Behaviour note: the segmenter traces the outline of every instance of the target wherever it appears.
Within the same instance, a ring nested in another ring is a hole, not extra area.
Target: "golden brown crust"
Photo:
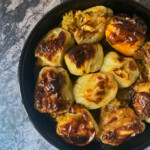
[[[57,130],[56,130],[59,135],[64,138],[65,141],[72,144],[80,146],[84,146],[84,145],[88,144],[95,139],[98,133],[98,128],[96,123],[89,112],[81,105],[75,105],[73,106],[72,106],[67,114],[64,115],[66,116],[61,116],[57,118],[58,125],[57,126]]]
[[[104,73],[100,72],[99,73],[95,73],[86,75],[79,78],[78,79],[74,87],[74,94],[76,103],[84,105],[86,108],[91,109],[97,109],[107,104],[112,100],[115,98],[118,88],[117,84],[112,75],[108,73]]]
[[[80,68],[85,62],[86,61],[90,60],[91,58],[95,57],[95,54],[96,52],[94,48],[94,45],[90,44],[80,44],[82,45],[77,45],[70,49],[66,54],[70,59],[72,61],[75,63],[77,68]]]
[[[135,82],[139,75],[139,71],[136,63],[134,59],[129,57],[124,57],[121,55],[115,52],[110,52],[105,56],[104,61],[104,62],[101,69],[102,72],[108,72],[114,75],[114,77],[116,80],[118,84],[119,88],[126,88],[130,86]]]
[[[50,38],[50,39],[45,41],[44,39],[37,47],[37,52],[35,52],[40,54],[38,55],[44,56],[47,60],[51,61],[52,60],[52,56],[53,58],[57,52],[58,51],[62,49],[64,45],[66,37],[65,38],[65,33],[62,31],[61,31],[58,36],[57,38],[53,39],[52,35]]]
[[[41,109],[44,107],[46,110],[44,111],[48,112],[50,108],[51,112],[55,112],[61,109],[64,109],[65,105],[61,102],[62,96],[62,91],[64,79],[64,77],[61,73],[57,74],[52,70],[48,71],[45,71],[43,72],[41,80],[36,89],[35,96],[35,102],[38,103],[38,108]],[[51,94],[56,94],[54,99],[49,100],[49,98]]]
[[[148,81],[150,81],[150,42],[146,42],[145,44],[141,49],[141,51],[145,54],[143,56],[143,60],[141,64],[145,67],[144,68],[143,72],[141,72],[143,80]]]
[[[131,94],[131,103],[132,107],[137,115],[143,120],[144,120],[150,117],[150,82],[140,82],[142,83],[138,83],[133,86],[130,92]]]
[[[133,137],[143,132],[143,126],[141,124],[139,119],[138,118],[134,118],[131,120],[135,123],[134,124],[122,126],[118,128],[117,128],[113,131],[111,131],[103,132],[103,134],[102,138],[103,142],[108,144],[116,146],[131,139]],[[112,124],[117,121],[117,118],[112,118],[114,119],[110,121],[112,122],[108,122],[107,125]],[[124,132],[125,133],[130,133],[128,134],[122,135],[120,134]]]
[[[140,48],[142,42],[144,41],[146,32],[147,31],[147,27],[143,20],[137,17],[131,18],[125,15],[117,15],[112,19],[110,23],[107,27],[106,32],[106,37],[111,46],[125,55],[128,56],[134,55],[135,51]]]
[[[90,32],[92,31],[86,31],[81,29],[81,27],[78,27],[75,32],[76,34],[77,36],[78,34],[78,38],[82,40],[86,39],[88,37],[93,37],[96,33],[96,31]]]
[[[124,61],[125,61],[125,57],[123,55],[119,54],[117,54],[117,56],[116,60],[120,62],[118,63],[120,63]]]
[[[145,126],[135,114],[131,108],[130,108],[126,105],[116,100],[115,100],[110,103],[112,104],[108,104],[109,106],[104,107],[101,109],[100,120],[100,137],[103,142],[111,145],[116,146],[124,142],[129,140],[131,138],[143,132],[145,128]]]
[[[135,61],[131,60],[130,62],[129,60],[129,69],[132,71],[134,71],[138,69],[136,63],[135,65]]]
[[[129,74],[126,70],[123,69],[123,67],[119,68],[114,68],[113,71],[115,74],[121,78],[126,78],[128,81],[130,79]]]
[[[134,45],[139,39],[143,38],[146,32],[147,27],[146,26],[143,22],[141,25],[141,20],[135,19],[137,18],[132,18],[125,16],[118,16],[120,15],[113,17],[113,22],[112,26],[116,28],[118,32],[114,33],[111,33],[109,37],[109,40],[112,45],[116,44],[117,43],[121,43],[125,41],[128,43],[130,43],[130,45]]]
[[[51,69],[44,69],[41,74],[37,83],[35,91],[35,108],[41,112],[44,113],[50,113],[52,117],[56,117],[56,116],[61,114],[67,111],[69,108],[72,102],[66,99],[64,99],[63,95],[64,90],[63,90],[66,85],[67,79],[65,75],[65,74],[62,73],[64,70],[60,72],[56,72],[55,70],[50,68]]]
[[[134,111],[135,111],[138,116],[142,119],[144,119],[146,117],[150,117],[150,93],[146,93],[142,92],[143,93],[137,93],[133,102]]]
[[[103,48],[102,48],[101,44],[97,43],[93,44],[89,44],[83,43],[85,44],[77,45],[69,49],[65,55],[65,62],[70,72],[71,73],[75,75],[82,75],[87,74],[91,72],[95,72],[99,70],[101,68],[103,61],[104,56],[103,52]]]
[[[115,87],[115,86],[111,77],[112,76],[107,76],[107,73],[106,75],[101,73],[98,77],[97,73],[94,77],[94,75],[90,77],[92,78],[88,80],[90,81],[87,81],[88,82],[95,79],[96,82],[97,80],[97,85],[96,83],[95,87],[90,88],[90,86],[86,91],[82,92],[84,93],[83,96],[87,101],[97,104],[101,102],[104,98],[109,90],[113,90]],[[94,96],[94,100],[93,98],[93,94],[94,90],[92,89],[97,89],[97,91]]]
[[[60,67],[58,66],[63,66],[63,58],[65,53],[69,48],[73,46],[75,41],[70,32],[67,31],[59,27],[58,27],[49,31],[42,39],[38,44],[35,50],[35,57],[39,58],[43,63],[44,65],[55,66]]]

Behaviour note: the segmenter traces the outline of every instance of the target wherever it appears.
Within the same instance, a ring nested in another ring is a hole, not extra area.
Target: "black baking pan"
[[[61,21],[63,15],[70,10],[83,9],[98,5],[103,5],[112,8],[115,14],[118,13],[126,13],[130,15],[135,14],[144,19],[148,27],[148,35],[150,32],[149,27],[150,29],[150,11],[139,4],[134,2],[130,0],[70,0],[63,3],[53,9],[46,14],[38,23],[34,28],[30,34],[25,44],[21,54],[19,65],[19,69],[18,73],[20,89],[21,94],[22,98],[22,102],[29,117],[34,126],[38,131],[48,142],[52,144],[56,147],[60,149],[67,150],[120,150],[126,150],[143,149],[150,145],[150,125],[146,123],[146,130],[142,134],[137,136],[133,138],[129,141],[116,147],[109,146],[99,142],[93,142],[86,146],[82,147],[74,146],[65,142],[63,139],[56,134],[56,128],[54,122],[46,117],[45,115],[40,113],[34,109],[34,89],[35,85],[34,70],[34,66],[35,60],[34,53],[35,47],[41,38],[51,29],[57,26]]]

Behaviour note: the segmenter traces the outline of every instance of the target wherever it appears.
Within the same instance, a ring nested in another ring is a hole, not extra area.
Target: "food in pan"
[[[140,120],[144,120],[149,123],[150,123],[150,82],[140,82],[142,83],[137,83],[132,87],[131,94],[131,101],[132,99],[131,103],[132,107],[137,115],[142,119]]]
[[[103,6],[97,6],[90,8],[83,11],[76,11],[74,14],[72,11],[68,13],[63,16],[62,27],[63,28],[72,32],[73,32],[74,36],[75,39],[78,44],[87,43],[95,43],[100,41],[104,36],[106,27],[108,22],[113,15],[113,11],[109,8],[107,8]]]
[[[123,15],[117,15],[112,18],[109,24],[106,29],[105,33],[108,43],[115,49],[121,53],[127,56],[131,56],[134,55],[135,51],[139,49],[141,46],[145,38],[146,30],[147,32],[147,27],[142,19],[141,19],[137,17],[132,18],[126,15],[122,14]]]
[[[86,108],[91,109],[96,109],[106,105],[107,104],[112,100],[114,99],[117,93],[118,87],[116,82],[112,75],[108,73],[95,73],[91,74],[85,75],[81,77],[79,77],[74,86],[74,90],[75,102],[84,105]]]
[[[113,74],[114,77],[118,84],[119,88],[124,88],[128,87],[135,82],[139,75],[139,71],[135,61],[133,58],[125,57],[124,57],[121,55],[115,52],[110,52],[105,56],[103,65],[101,69],[102,72],[108,72],[112,74]]]
[[[70,72],[75,75],[80,75],[87,74],[91,72],[95,72],[99,70],[100,70],[101,66],[102,66],[104,54],[103,53],[103,49],[101,45],[102,44],[87,44],[83,43],[85,44],[77,45],[68,50],[64,57],[65,59],[66,64]]]
[[[72,91],[72,84],[66,70],[62,68],[50,67],[45,67],[40,71],[36,85],[35,92],[35,108],[42,113],[51,113],[49,114],[53,117],[55,117],[66,112],[73,103],[74,101],[74,99]]]
[[[74,45],[74,37],[73,39],[71,33],[59,27],[60,28],[55,28],[49,31],[39,43],[36,48],[35,52],[35,56],[42,60],[43,62],[43,64],[51,66],[60,66],[64,65],[62,63],[64,55],[66,51],[67,50],[72,46]]]
[[[146,42],[142,47],[137,53],[136,52],[134,56],[137,60],[141,60],[138,64],[140,69],[141,75],[141,80],[144,81],[150,81],[150,42]]]
[[[68,11],[68,13],[64,14],[63,19],[59,26],[49,31],[38,44],[35,50],[36,61],[35,66],[35,76],[38,76],[37,82],[35,88],[35,99],[34,103],[35,107],[39,112],[48,114],[57,122],[56,129],[57,134],[63,138],[68,143],[79,146],[85,146],[98,137],[103,143],[116,146],[143,132],[145,128],[145,125],[142,121],[150,122],[150,42],[144,43],[147,28],[144,22],[140,18],[135,16],[132,18],[124,14],[113,16],[113,11],[109,8],[102,6],[96,6],[85,10]],[[100,110],[99,119],[93,114]],[[106,38],[103,38],[105,34]]]
[[[100,122],[99,124],[100,132],[99,136],[103,143],[104,142],[105,144],[109,144],[115,146],[116,146],[122,143],[143,132],[145,128],[145,124],[136,116],[133,110],[124,103],[121,101],[117,101],[119,100],[115,99],[112,101],[107,105],[103,107],[102,108],[100,112]]]
[[[142,64],[145,68],[144,72],[143,72],[145,75],[146,80],[149,81],[150,81],[150,42],[146,42],[142,48],[142,50],[144,54],[143,60],[144,59]]]
[[[77,145],[79,146],[83,146],[90,143],[92,141],[96,138],[99,132],[99,129],[97,124],[94,119],[90,113],[86,108],[81,105],[77,105],[72,106],[68,112],[65,115],[57,117],[56,121],[58,122],[56,130],[57,134],[64,138],[65,141],[71,144]]]

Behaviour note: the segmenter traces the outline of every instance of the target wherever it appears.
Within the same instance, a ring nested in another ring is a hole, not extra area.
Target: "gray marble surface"
[[[19,93],[19,89],[17,79],[17,73],[19,58],[25,41],[27,37],[37,22],[41,19],[44,14],[64,0],[0,0],[0,150],[57,150],[50,144],[36,131],[26,115],[24,111]],[[147,7],[150,8],[150,0],[135,0]],[[146,149],[150,150],[150,147]]]

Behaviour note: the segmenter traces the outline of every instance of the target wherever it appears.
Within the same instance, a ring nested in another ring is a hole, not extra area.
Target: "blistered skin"
[[[113,15],[113,11],[109,8],[107,8],[103,6],[97,6],[90,8],[83,11],[78,10],[75,14],[71,11],[66,14],[63,16],[62,27],[67,30],[73,33],[75,39],[78,44],[87,43],[96,43],[100,41],[104,36],[106,27],[108,22]]]
[[[38,78],[38,79],[35,90],[35,108],[42,113],[50,113],[51,116],[55,118],[57,116],[66,112],[73,103],[74,101],[74,99],[72,91],[72,84],[69,78],[68,74],[66,70],[62,68],[48,67],[44,67],[40,72]]]
[[[139,71],[136,63],[134,59],[129,57],[124,57],[121,55],[115,52],[110,52],[105,56],[104,61],[104,62],[101,69],[102,72],[108,72],[114,75],[114,77],[118,84],[119,88],[126,88],[130,86],[135,82],[139,75]]]
[[[55,28],[51,30],[50,30],[43,38],[39,43],[36,48],[35,52],[35,56],[42,60],[42,64],[48,65],[51,66],[62,66],[63,58],[66,51],[67,50],[72,46],[74,45],[74,39],[71,35],[71,33],[61,28]]]
[[[117,84],[112,75],[108,73],[94,73],[92,74],[85,75],[83,76],[78,78],[74,87],[74,94],[76,103],[78,103],[84,105],[86,108],[91,109],[96,109],[101,107],[105,105],[115,98],[118,88]]]
[[[147,29],[146,25],[144,22],[144,21],[137,17],[131,18],[125,15],[118,15],[113,17],[106,29],[105,34],[108,42],[114,49],[127,56],[131,56],[134,55],[135,51],[139,49],[143,42],[145,38],[145,36]]]
[[[109,103],[109,104],[104,107],[102,107],[100,114],[100,121],[99,126],[100,132],[100,136],[99,136],[103,143],[111,145],[116,146],[131,139],[133,137],[143,132],[145,128],[145,124],[137,117],[132,109],[118,101],[117,99],[114,100]]]
[[[68,68],[71,73],[75,75],[79,75],[88,74],[90,72],[94,72],[100,70],[101,67],[103,62],[103,58],[104,56],[102,46],[99,44],[84,44],[86,43],[79,45],[75,46],[68,50],[66,54],[65,55],[65,61]]]
[[[145,120],[145,121],[150,123],[150,82],[140,82],[142,83],[137,83],[133,86],[131,91],[132,97],[131,96],[132,100],[132,107],[137,115],[143,120]]]
[[[88,110],[81,105],[75,105],[70,108],[70,110],[65,115],[57,117],[56,121],[58,122],[56,131],[58,135],[59,135],[68,143],[80,146],[83,146],[88,144],[94,140],[97,136],[99,132],[98,126],[97,124]]]

